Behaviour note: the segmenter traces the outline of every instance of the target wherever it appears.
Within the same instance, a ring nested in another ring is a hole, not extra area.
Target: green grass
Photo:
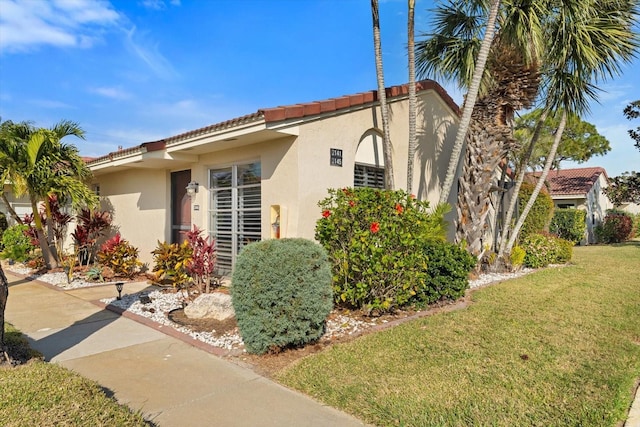
[[[25,364],[14,367],[0,367],[0,425],[8,427],[39,426],[149,426],[140,415],[132,413],[128,407],[120,405],[107,396],[97,383],[86,379],[58,365],[47,363],[35,358]],[[38,354],[30,350],[26,341],[19,332],[10,325],[5,324],[6,338],[7,345],[14,350],[22,351],[36,358]]]
[[[424,318],[332,348],[304,360],[277,375],[281,382],[376,425],[423,426],[457,425],[526,426],[613,426],[625,420],[632,398],[634,383],[640,375],[640,242],[612,246],[575,247],[572,265],[543,270],[527,276],[478,290],[473,295],[473,304],[464,310]]]

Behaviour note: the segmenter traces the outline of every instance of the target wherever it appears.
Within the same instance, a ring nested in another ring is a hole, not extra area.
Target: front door
[[[188,194],[186,188],[191,179],[191,170],[186,170],[171,173],[171,206],[172,230],[171,243],[182,243],[186,238],[186,233],[191,229],[191,198]]]

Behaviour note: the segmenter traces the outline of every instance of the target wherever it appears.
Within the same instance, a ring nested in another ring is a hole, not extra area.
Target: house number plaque
[[[330,151],[330,165],[333,166],[337,166],[342,167],[343,157],[343,151],[344,150],[340,149],[331,148]]]

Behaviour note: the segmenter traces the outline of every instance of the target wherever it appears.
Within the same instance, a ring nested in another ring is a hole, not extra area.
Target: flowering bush
[[[432,281],[428,268],[429,258],[426,248],[435,245],[434,241],[444,242],[446,224],[443,217],[449,206],[441,205],[431,212],[427,201],[420,201],[403,191],[383,191],[366,188],[329,189],[329,197],[319,202],[323,216],[317,221],[315,238],[327,249],[332,266],[334,298],[337,303],[368,310],[386,311],[427,298],[433,300],[433,293],[427,289]],[[438,296],[446,296],[448,292],[440,292]]]

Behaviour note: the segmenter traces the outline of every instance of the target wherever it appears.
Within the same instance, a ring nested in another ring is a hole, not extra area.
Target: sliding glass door
[[[237,256],[241,249],[249,243],[261,240],[261,167],[260,162],[235,165],[225,168],[211,169],[209,173],[210,205],[209,216],[209,232],[216,242],[217,250],[217,264],[218,274],[227,274],[231,272]]]

